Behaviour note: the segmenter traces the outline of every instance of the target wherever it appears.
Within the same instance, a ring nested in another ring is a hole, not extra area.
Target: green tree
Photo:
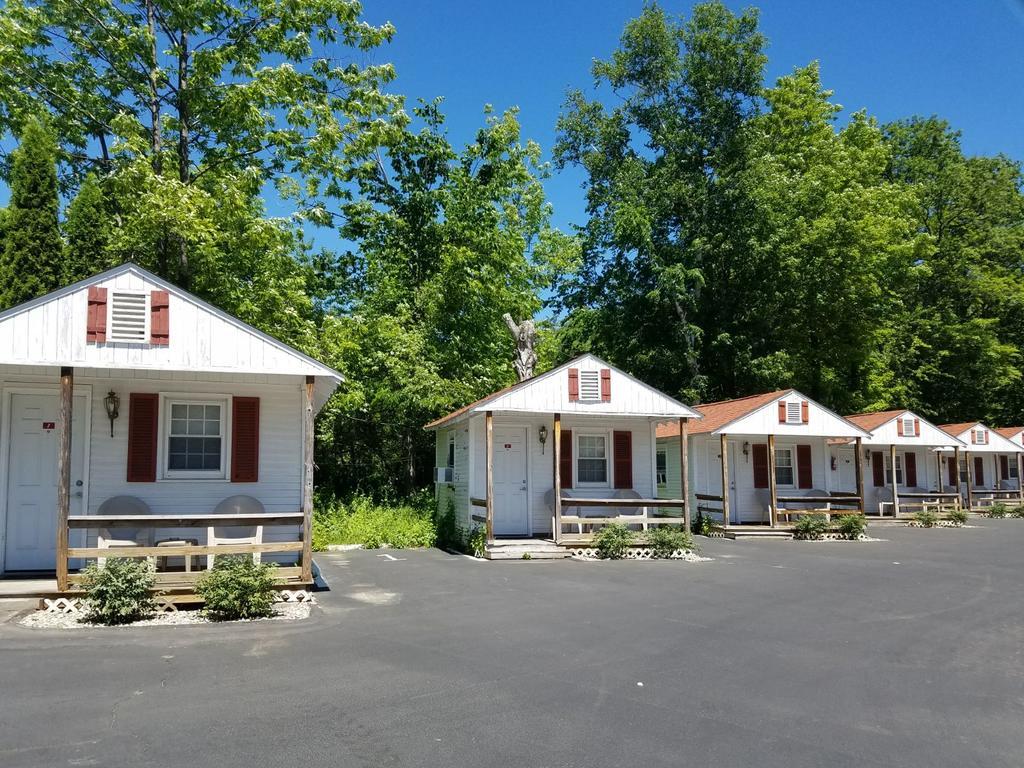
[[[62,279],[65,283],[75,282],[112,266],[106,251],[112,227],[111,218],[108,212],[102,187],[95,175],[89,174],[83,181],[76,195],[67,207],[65,214],[64,230],[65,242]]]
[[[14,151],[10,180],[11,196],[5,219],[5,239],[0,266],[0,307],[7,308],[49,292],[59,286],[62,244],[58,227],[58,195],[56,165],[56,141],[45,120],[37,117],[25,122],[18,148]]]

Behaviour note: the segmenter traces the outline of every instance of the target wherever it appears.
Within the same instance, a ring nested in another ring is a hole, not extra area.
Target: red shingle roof
[[[958,437],[969,429],[982,423],[977,421],[941,425],[939,428],[948,434],[954,437]]]
[[[782,397],[792,391],[788,389],[739,398],[692,406],[704,416],[702,420],[692,422],[689,430],[690,434],[710,433]],[[677,422],[660,424],[657,428],[657,438],[679,436],[679,426]]]
[[[1017,426],[1019,427],[1006,427],[994,430],[999,434],[1008,439],[1011,439],[1019,433],[1024,431],[1024,427]]]
[[[907,409],[894,410],[856,414],[845,416],[846,419],[867,432],[871,432],[896,417],[907,412]]]

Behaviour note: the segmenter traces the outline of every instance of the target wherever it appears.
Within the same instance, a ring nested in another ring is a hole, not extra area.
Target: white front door
[[[54,570],[56,565],[57,497],[58,474],[57,463],[59,440],[58,420],[59,400],[56,394],[14,394],[10,398],[9,456],[7,470],[5,571]],[[84,454],[87,399],[83,394],[74,397],[72,430],[71,503],[70,515],[81,514],[84,495]]]
[[[708,459],[707,466],[709,471],[708,480],[709,495],[722,495],[722,467],[720,447],[720,443],[717,439],[707,444],[707,451]],[[740,519],[738,509],[737,484],[736,479],[740,468],[736,458],[737,446],[735,441],[729,440],[728,445],[730,500],[730,524],[739,523]],[[713,519],[721,520],[721,505],[712,502],[711,507],[717,511],[712,514]]]
[[[493,481],[494,501],[494,517],[493,526],[495,535],[518,535],[525,536],[530,534],[527,482],[526,428],[498,428],[494,431]]]

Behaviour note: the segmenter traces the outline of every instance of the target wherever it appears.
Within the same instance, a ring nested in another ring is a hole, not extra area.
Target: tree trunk
[[[151,122],[151,138],[152,166],[155,173],[159,175],[162,169],[161,153],[162,149],[162,140],[160,124],[158,54],[157,43],[155,9],[154,0],[146,0],[147,28],[150,39],[149,85],[150,83],[149,106]]]
[[[188,92],[189,40],[187,30],[181,29],[179,35],[177,100],[178,120],[178,160],[179,180],[184,185],[190,184],[189,115]],[[184,236],[179,233],[178,237],[179,255],[178,273],[179,277],[179,285],[187,290],[190,286],[190,272],[188,244]]]

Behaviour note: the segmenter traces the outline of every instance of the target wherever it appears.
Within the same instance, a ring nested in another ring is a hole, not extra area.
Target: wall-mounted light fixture
[[[545,450],[545,445],[547,440],[548,434],[548,430],[546,425],[541,425],[538,430],[538,439],[541,444],[542,448],[542,455]]]
[[[748,461],[749,454],[750,448],[750,442],[745,441],[742,446],[742,452],[745,458],[745,461]]]
[[[110,436],[114,437],[114,421],[118,418],[120,401],[118,395],[111,389],[103,400],[104,405],[110,424]]]

